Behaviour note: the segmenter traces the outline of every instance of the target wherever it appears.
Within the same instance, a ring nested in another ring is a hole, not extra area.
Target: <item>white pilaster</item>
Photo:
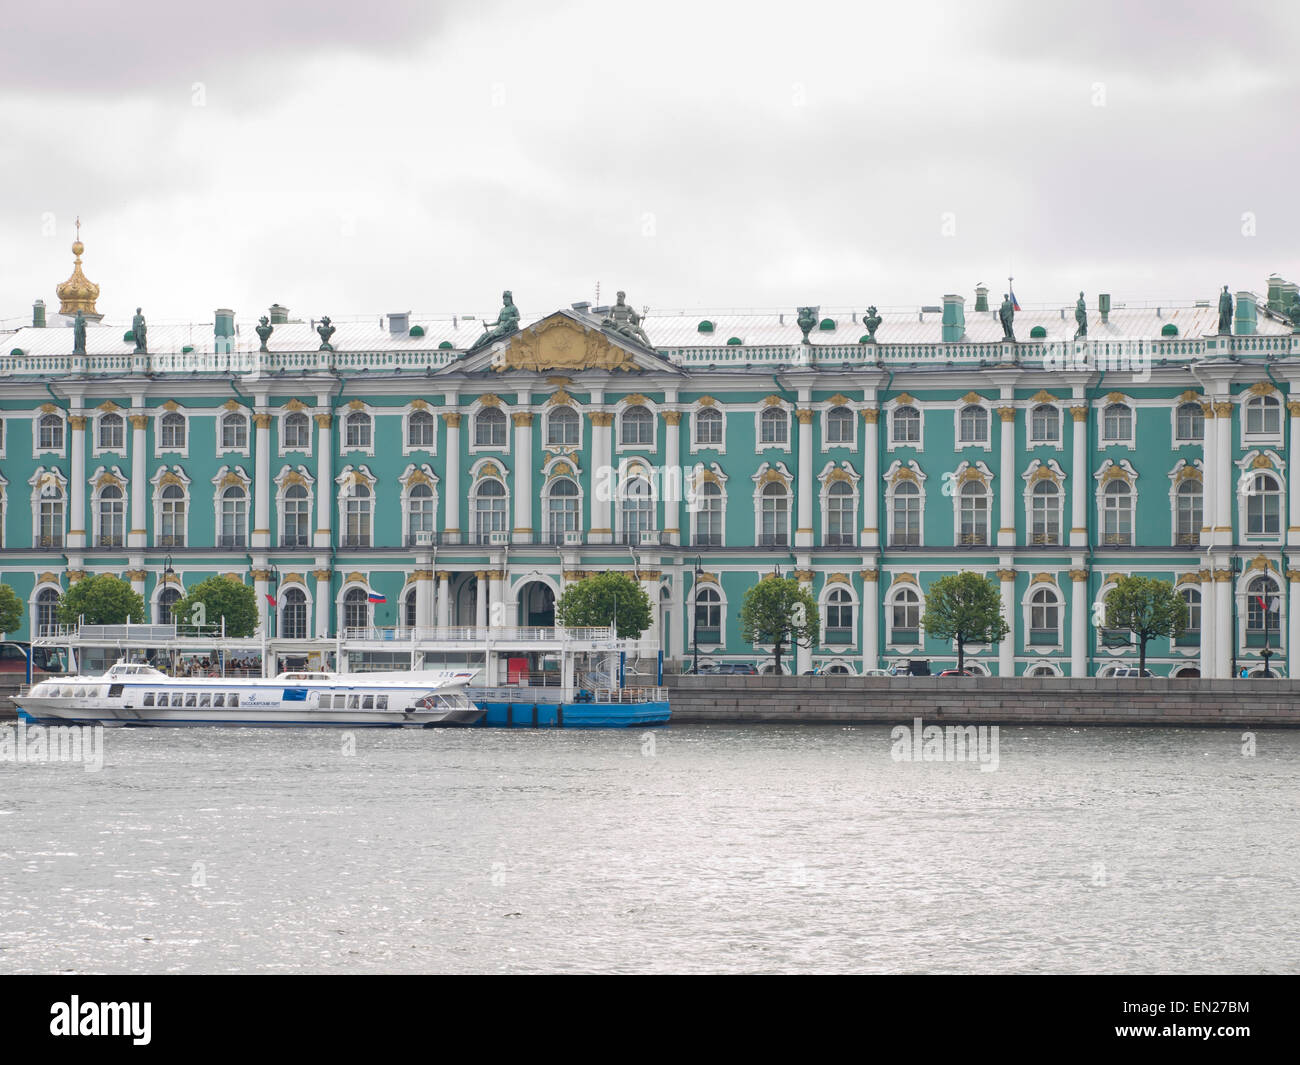
[[[1086,518],[1088,473],[1087,436],[1089,409],[1085,403],[1079,402],[1070,407],[1072,433],[1071,508],[1069,543],[1070,547],[1087,547],[1087,522]],[[1009,491],[1010,485],[1004,482],[1003,488]]]
[[[1001,423],[1000,446],[999,524],[997,539],[998,546],[1015,547],[1015,528],[1014,507],[1016,494],[1015,461],[1015,407],[1008,403],[996,409]]]
[[[512,536],[513,542],[525,544],[532,543],[534,539],[533,522],[533,480],[532,476],[533,462],[533,412],[521,411],[511,415],[514,425],[514,478],[515,486],[514,499],[515,525]]]
[[[612,430],[613,413],[608,412],[590,411],[592,426],[592,489],[589,494],[590,504],[590,517],[588,527],[588,541],[594,544],[607,544],[613,542],[613,528],[611,516],[611,503],[616,484],[611,462]]]
[[[461,500],[460,471],[461,461],[460,432],[462,413],[454,411],[446,411],[441,415],[446,427],[446,450],[445,479],[446,488],[444,506],[445,517],[444,542],[452,545],[462,543],[460,510]]]
[[[71,478],[68,488],[69,502],[69,525],[68,544],[69,548],[85,548],[88,542],[86,510],[85,429],[87,419],[84,411],[76,409],[69,416],[70,434]]]
[[[1202,612],[1199,661],[1202,678],[1210,678],[1216,676],[1216,643],[1222,637],[1217,628],[1217,620],[1215,612],[1215,585],[1213,579],[1213,570],[1212,565],[1201,571],[1202,579],[1200,584]],[[1205,513],[1209,515],[1208,508]]]
[[[1234,482],[1231,471],[1231,459],[1232,449],[1231,436],[1232,420],[1231,416],[1232,404],[1228,402],[1217,402],[1215,422],[1217,442],[1215,487],[1216,491],[1216,513],[1214,525],[1214,543],[1227,545],[1233,542],[1231,511],[1231,496]]]
[[[332,425],[332,414],[316,414],[315,418],[318,429],[317,454],[317,521],[313,543],[316,548],[329,548],[331,544],[331,532],[332,512],[335,505],[334,482],[332,471],[333,458]]]
[[[1010,567],[1010,559],[1003,559],[1005,568],[999,570],[1002,615],[1008,624],[1009,630],[998,645],[998,675],[1004,677],[1014,676],[1014,655],[1018,632],[1018,616],[1014,601],[1016,571]]]
[[[425,628],[431,627],[433,614],[433,586],[432,573],[426,569],[419,569],[416,574],[416,627]]]
[[[1088,620],[1091,608],[1088,599],[1087,570],[1080,568],[1070,570],[1071,584],[1071,631],[1070,676],[1076,678],[1083,677],[1087,675],[1088,627]]]
[[[1300,460],[1300,402],[1292,400],[1287,402],[1290,419],[1290,438],[1287,494],[1289,503],[1288,544],[1292,546],[1300,545],[1300,482],[1296,481]],[[1289,670],[1289,676],[1293,677],[1297,675],[1294,670]],[[1289,645],[1288,654],[1293,653]]]
[[[681,411],[663,411],[665,424],[664,429],[666,474],[662,479],[663,530],[666,544],[681,545],[681,500],[685,486],[685,477],[680,468],[680,433]]]
[[[442,627],[449,627],[451,623],[450,576],[449,571],[437,571],[437,601],[436,606],[437,626]]]
[[[863,518],[860,544],[864,547],[876,547],[881,543],[879,505],[880,474],[879,463],[879,433],[878,424],[880,411],[874,407],[862,410],[864,448],[863,455],[862,508]],[[873,661],[869,668],[878,668]]]
[[[254,492],[254,527],[252,533],[252,547],[270,548],[271,544],[270,517],[271,472],[270,428],[272,416],[267,410],[254,412],[254,459],[255,469]],[[320,494],[325,495],[329,492],[325,486],[331,482],[322,482]]]
[[[1215,625],[1219,635],[1215,644],[1215,655],[1216,659],[1214,677],[1220,679],[1230,678],[1231,672],[1232,650],[1236,635],[1232,630],[1232,598],[1234,591],[1231,571],[1216,571],[1214,584],[1215,592]]]
[[[331,611],[332,605],[330,571],[322,568],[314,571],[316,585],[314,602],[315,606],[315,626],[314,637],[318,639],[328,638],[331,633]]]
[[[794,543],[796,547],[811,547],[813,543],[813,494],[814,488],[813,459],[813,423],[814,413],[811,409],[801,408],[796,411],[799,427],[799,451],[797,485],[797,524]]]
[[[863,571],[862,616],[863,614],[862,670],[880,668],[879,653],[879,570]]]
[[[147,457],[146,442],[148,416],[141,410],[134,410],[129,417],[132,433],[131,451],[132,465],[132,489],[130,507],[130,526],[127,539],[127,546],[142,548],[148,543],[146,512],[148,486],[146,461]]]
[[[489,593],[487,571],[476,571],[477,584],[476,589],[476,616],[475,623],[477,627],[482,628],[488,626],[488,613]]]

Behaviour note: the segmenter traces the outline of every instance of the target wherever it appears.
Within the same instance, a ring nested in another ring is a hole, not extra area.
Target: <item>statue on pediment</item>
[[[259,324],[255,330],[260,339],[260,345],[259,352],[268,352],[267,343],[275,328],[269,324],[269,318],[263,315],[259,320]]]
[[[1073,339],[1086,339],[1088,329],[1086,304],[1083,292],[1080,292],[1078,300],[1076,304],[1075,315],[1077,326],[1076,334]]]
[[[819,307],[798,307],[797,323],[803,334],[803,344],[811,343],[808,335],[817,324]]]
[[[999,319],[1004,331],[1003,341],[1016,342],[1014,331],[1014,307],[1009,294],[1004,294],[1004,298],[998,313]]]
[[[147,353],[147,325],[141,307],[137,307],[132,323],[132,333],[135,344],[134,353]]]
[[[74,342],[73,355],[86,355],[86,320],[83,312],[79,309],[74,320],[73,329],[73,336]]]
[[[325,351],[333,351],[335,350],[329,340],[336,331],[336,327],[331,324],[331,319],[327,316],[323,316],[320,324],[316,329],[320,337],[322,342],[318,350]]]
[[[1228,286],[1224,285],[1223,290],[1219,298],[1218,334],[1223,335],[1228,335],[1232,333],[1233,311],[1233,298],[1230,293]]]
[[[875,333],[882,321],[881,317],[876,306],[873,305],[868,308],[867,313],[863,320],[863,323],[867,329],[870,342],[875,342],[876,338]]]
[[[602,321],[602,327],[610,329],[624,336],[637,341],[647,347],[653,347],[641,324],[641,316],[625,302],[626,296],[625,291],[618,291],[615,305],[611,307],[608,314]]]
[[[494,341],[515,334],[519,329],[520,313],[513,301],[511,290],[505,290],[503,294],[503,306],[496,321],[490,324],[484,323],[485,332],[473,345],[472,349],[476,349]]]

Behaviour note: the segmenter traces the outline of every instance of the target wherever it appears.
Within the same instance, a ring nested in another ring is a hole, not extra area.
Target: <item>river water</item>
[[[1296,845],[1300,731],[1259,731],[1244,738],[1241,731],[1003,727],[995,772],[968,762],[897,761],[888,727],[679,726],[652,732],[487,730],[390,731],[159,729],[107,730],[100,772],[76,764],[0,761],[0,972],[1141,972],[1294,973],[1300,969],[1300,857]]]

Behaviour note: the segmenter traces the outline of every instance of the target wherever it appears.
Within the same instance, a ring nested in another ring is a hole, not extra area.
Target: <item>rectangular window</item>
[[[211,693],[200,693],[199,706],[201,708],[206,708],[211,706]]]
[[[155,704],[155,693],[151,692],[144,693],[142,704],[143,707],[153,707]]]
[[[378,695],[376,697],[375,708],[381,710],[388,710],[388,695]]]

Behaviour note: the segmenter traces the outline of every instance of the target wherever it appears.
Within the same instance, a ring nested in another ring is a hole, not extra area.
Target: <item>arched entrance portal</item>
[[[519,615],[518,624],[525,627],[551,627],[555,625],[555,596],[549,585],[540,581],[530,581],[519,590]]]

